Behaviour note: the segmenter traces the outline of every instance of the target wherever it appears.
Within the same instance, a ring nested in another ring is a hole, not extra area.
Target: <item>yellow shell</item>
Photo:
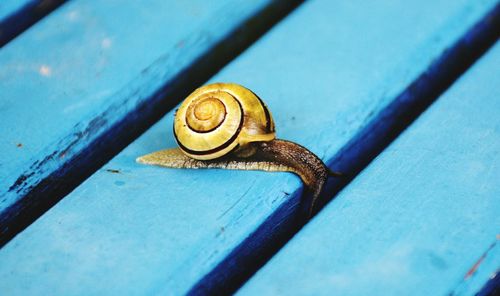
[[[181,150],[190,157],[201,160],[215,159],[244,146],[251,142],[268,141],[275,139],[275,129],[273,119],[266,105],[250,90],[237,84],[227,83],[213,83],[199,88],[186,98],[176,112],[174,123],[174,135]]]

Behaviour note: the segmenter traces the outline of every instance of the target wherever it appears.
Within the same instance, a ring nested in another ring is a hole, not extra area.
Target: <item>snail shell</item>
[[[308,216],[312,215],[316,201],[321,194],[328,176],[339,176],[339,174],[329,170],[317,156],[302,146],[292,142],[276,139],[274,121],[267,107],[258,96],[248,89],[240,85],[228,83],[214,83],[197,89],[183,101],[176,113],[174,121],[174,135],[180,148],[162,150],[139,157],[137,161],[141,163],[172,168],[216,168],[246,170],[256,170],[290,172],[297,174],[305,184],[306,190],[311,196]]]
[[[236,84],[216,83],[199,88],[186,98],[177,111],[174,122],[174,135],[180,149],[189,157],[200,160],[208,160],[218,158],[240,148],[245,148],[250,142],[270,141],[275,139],[275,129],[273,119],[266,105],[252,92],[246,88]]]

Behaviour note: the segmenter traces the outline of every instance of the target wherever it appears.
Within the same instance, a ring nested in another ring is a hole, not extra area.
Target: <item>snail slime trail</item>
[[[303,146],[289,141],[276,139],[274,122],[271,113],[261,99],[250,90],[240,85],[232,83],[215,83],[198,88],[183,101],[175,114],[174,123],[174,136],[179,147],[155,152],[139,157],[137,161],[144,164],[155,165],[171,168],[188,168],[192,169],[207,168],[217,168],[239,170],[257,170],[275,172],[292,172],[299,176],[312,197],[308,215],[312,215],[316,202],[322,191],[328,177],[338,175],[330,172],[323,162],[314,154]]]

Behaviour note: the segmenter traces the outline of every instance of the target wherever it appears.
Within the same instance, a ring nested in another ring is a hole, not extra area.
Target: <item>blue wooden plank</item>
[[[0,250],[0,290],[15,293],[34,294],[45,289],[59,295],[71,290],[75,294],[177,294],[230,287],[262,260],[261,255],[293,228],[301,191],[300,181],[293,175],[255,172],[171,170],[135,164],[135,157],[174,145],[171,126],[173,115],[171,111],[166,117],[128,147],[39,219]],[[361,1],[323,1],[307,2],[217,75],[212,81],[236,81],[251,88],[267,102],[275,118],[279,136],[305,145],[330,164],[343,157],[355,159],[362,158],[357,152],[372,144],[368,138],[363,142],[361,136],[368,131],[374,135],[382,135],[392,127],[387,116],[397,114],[397,110],[414,107],[414,103],[428,100],[435,83],[449,78],[450,74],[445,66],[457,64],[464,53],[469,55],[484,28],[495,23],[490,20],[477,30],[467,33],[473,24],[494,7],[495,1],[474,1],[438,0],[431,6],[422,5],[420,1],[393,1],[382,6]],[[353,143],[358,148],[342,152]]]
[[[500,172],[500,98],[498,93],[500,60],[500,42],[391,145],[239,291],[239,295],[420,295],[474,295],[500,267],[500,188],[498,184]]]
[[[27,32],[0,49],[0,92],[2,96],[0,103],[0,130],[2,134],[0,143],[0,245],[77,185],[159,118],[195,86],[204,81],[290,9],[296,1],[274,1],[268,0],[250,1],[151,1],[146,5],[140,1],[133,1],[124,5],[122,1],[73,1],[63,6]]]
[[[0,3],[0,47],[1,47],[31,26],[60,5],[66,1],[64,0],[5,0]]]

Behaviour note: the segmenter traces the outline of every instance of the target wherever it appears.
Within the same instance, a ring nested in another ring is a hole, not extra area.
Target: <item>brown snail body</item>
[[[180,148],[168,149],[159,151],[139,157],[137,161],[141,163],[173,168],[217,168],[241,170],[256,170],[290,172],[297,174],[301,178],[312,197],[309,213],[311,215],[317,200],[329,175],[338,175],[330,171],[318,157],[305,148],[292,142],[276,139],[274,121],[266,105],[251,91],[237,84],[223,83],[216,83],[201,87],[188,96],[176,112],[174,123],[174,135]]]

